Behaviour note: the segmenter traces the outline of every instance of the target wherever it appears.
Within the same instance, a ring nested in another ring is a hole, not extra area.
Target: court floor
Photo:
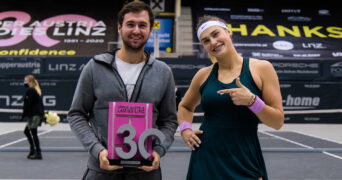
[[[293,131],[259,131],[259,137],[263,152],[268,174],[269,180],[342,180],[342,143]],[[28,152],[28,144],[22,131],[10,131],[0,134],[0,179],[21,179],[25,180],[32,179],[80,179],[86,167],[87,157],[87,153],[71,131],[49,130],[41,130],[39,133],[43,155],[43,160],[29,160],[25,158]],[[185,145],[180,136],[175,136],[175,141],[166,156],[161,159],[161,166],[164,180],[181,180],[185,179],[190,155],[190,151]]]

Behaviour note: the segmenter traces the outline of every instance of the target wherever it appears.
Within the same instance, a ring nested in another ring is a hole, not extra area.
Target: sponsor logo
[[[24,103],[23,95],[0,95],[0,105],[3,106],[3,102],[6,107],[21,107],[25,104]],[[44,106],[56,106],[56,96],[52,95],[43,95],[42,99],[43,101]]]
[[[293,86],[290,84],[280,84],[280,88],[291,88]]]
[[[309,17],[299,16],[290,16],[286,18],[288,19],[286,20],[291,21],[295,21],[304,22],[308,22],[312,20],[313,19]]]
[[[332,52],[332,56],[335,57],[342,57],[342,52]]]
[[[200,65],[184,64],[167,64],[169,65],[171,69],[176,69],[187,70],[200,69],[206,67],[206,65]]]
[[[297,14],[301,13],[301,9],[281,9],[281,13],[293,13]]]
[[[321,15],[330,15],[330,11],[326,9],[320,9],[322,10],[318,10],[318,14]]]
[[[260,12],[264,12],[264,9],[256,8],[247,8],[247,12],[254,12],[259,13]]]
[[[304,84],[304,87],[307,88],[320,88],[320,84]]]
[[[296,69],[301,68],[312,68],[314,69],[319,68],[319,63],[273,63],[272,61],[272,65],[275,67],[280,68],[298,68]]]
[[[294,45],[290,42],[286,41],[276,41],[273,43],[273,47],[276,49],[281,50],[289,50],[293,49]]]
[[[293,57],[305,57],[303,58],[307,57],[310,58],[317,57],[321,57],[321,54],[317,53],[313,54],[293,54]]]
[[[256,16],[252,15],[230,15],[230,18],[233,20],[263,20],[263,16],[259,15]]]
[[[224,11],[228,12],[232,10],[229,8],[219,8],[205,7],[204,10],[207,11]]]
[[[271,58],[280,58],[284,57],[283,55],[276,53],[266,53],[256,52],[252,52],[252,56],[254,57],[258,57]]]
[[[320,117],[304,117],[304,120],[307,121],[320,121]]]
[[[294,97],[290,94],[288,95],[287,95],[286,99],[283,100],[284,108],[285,109],[313,109],[319,106],[320,104],[320,97],[305,97],[297,96],[299,97]]]
[[[331,74],[338,76],[341,76],[342,74],[342,62],[338,62],[338,63],[333,64],[330,66],[330,70]]]
[[[308,49],[326,49],[327,47],[322,44],[322,43],[302,43],[302,47]]]
[[[268,47],[268,44],[266,43],[234,43],[234,46],[237,47]]]
[[[48,64],[48,69],[49,71],[53,71],[58,72],[58,71],[67,72],[82,71],[83,67],[84,69],[85,64],[83,64],[79,67],[77,67],[77,64],[70,63],[66,63],[64,64]]]

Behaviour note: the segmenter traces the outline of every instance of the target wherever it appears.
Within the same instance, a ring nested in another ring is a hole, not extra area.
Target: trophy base
[[[115,160],[113,159],[109,159],[110,166],[111,165],[121,165],[125,167],[129,167],[146,166],[152,166],[152,160],[129,160],[119,159]]]

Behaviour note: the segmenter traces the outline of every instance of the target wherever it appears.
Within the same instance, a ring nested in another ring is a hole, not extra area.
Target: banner
[[[154,24],[152,35],[149,37],[148,41],[145,46],[145,50],[147,51],[154,52],[154,40],[157,34],[158,37],[159,47],[160,52],[172,52],[173,50],[173,19],[169,18],[165,19],[155,19]]]
[[[238,7],[226,2],[217,3],[203,1],[195,4],[191,7],[194,12],[194,21],[193,26],[195,30],[198,21],[197,19],[202,16],[208,14],[222,18],[228,23],[227,25],[231,32],[234,45],[240,55],[252,57],[260,59],[286,59],[305,60],[322,59],[327,60],[342,59],[341,43],[342,37],[342,21],[340,21],[341,11],[325,8],[309,8],[303,9],[299,8],[263,7],[254,8],[248,7]],[[194,42],[199,42],[195,31],[193,34]],[[195,48],[204,51],[202,45],[196,45]]]
[[[61,121],[66,121],[65,116],[70,107],[76,86],[78,80],[42,80],[38,79],[42,92],[42,98],[45,110],[50,110],[59,111],[61,116]],[[5,80],[5,79],[0,80],[0,109],[6,109],[0,113],[0,117],[1,121],[20,121],[21,117],[20,111],[22,110],[24,102],[23,98],[25,94],[26,89],[23,84],[24,80],[24,75],[22,79],[9,79]]]
[[[3,8],[7,6],[3,6],[0,10],[0,57],[8,56],[12,57],[29,56],[38,57],[61,56],[91,56],[106,51],[108,46],[108,42],[115,41],[117,37],[115,11],[107,8],[100,11],[95,8],[89,8],[86,12],[80,8],[71,10],[69,9],[64,12],[60,10],[51,11],[51,8],[35,7],[19,7],[14,10]]]
[[[282,81],[280,85],[283,102],[283,108],[285,112],[285,121],[288,122],[315,123],[342,123],[342,101],[339,100],[342,99],[342,82],[302,82],[294,81],[288,82]]]

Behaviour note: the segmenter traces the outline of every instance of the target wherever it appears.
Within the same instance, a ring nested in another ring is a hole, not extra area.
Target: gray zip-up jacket
[[[88,162],[88,168],[100,171],[105,171],[99,168],[99,155],[100,151],[107,147],[108,125],[108,121],[109,101],[128,102],[126,90],[125,86],[117,70],[116,66],[114,53],[104,53],[93,57],[85,66],[79,78],[72,104],[67,117],[71,128],[86,149],[90,154]],[[148,56],[148,60],[145,64],[139,76],[131,98],[131,102],[153,103],[153,128],[157,128],[166,135],[166,140],[161,143],[157,141],[153,141],[153,150],[157,151],[162,157],[174,141],[174,134],[177,128],[176,105],[175,101],[174,82],[172,71],[165,63]]]

